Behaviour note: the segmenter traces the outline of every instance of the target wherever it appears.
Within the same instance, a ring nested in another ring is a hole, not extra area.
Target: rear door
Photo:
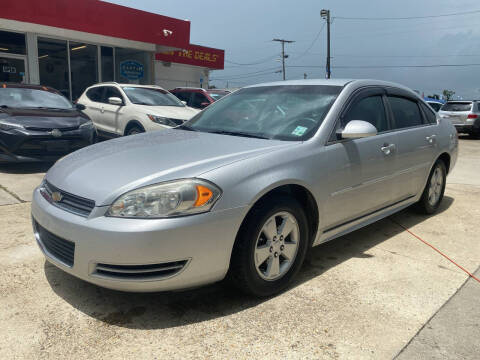
[[[325,148],[329,161],[330,167],[327,172],[329,177],[329,198],[327,202],[324,221],[329,231],[388,206],[394,202],[393,189],[396,157],[397,135],[390,130],[390,123],[385,104],[385,91],[380,88],[365,90],[356,95],[344,111],[337,123],[337,130],[343,129],[350,120],[361,120],[370,122],[377,128],[378,134],[371,137],[356,139],[337,139],[335,133]]]
[[[426,180],[436,152],[437,144],[437,122],[430,123],[423,111],[429,110],[425,105],[425,109],[421,109],[422,105],[420,101],[402,90],[396,89],[388,90],[387,102],[392,119],[392,126],[398,137],[397,154],[397,176],[395,177],[394,192],[395,198],[400,199],[412,197],[422,190]]]

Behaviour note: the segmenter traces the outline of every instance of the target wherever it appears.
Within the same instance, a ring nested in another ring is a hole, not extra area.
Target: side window
[[[435,113],[425,105],[422,103],[420,103],[422,109],[428,123],[433,124],[437,122]]]
[[[386,131],[389,129],[384,105],[382,100],[382,96],[377,95],[364,98],[355,103],[348,111],[346,115],[342,118],[342,128],[344,128],[347,123],[352,120],[361,120],[366,121],[370,123],[376,127],[378,132]]]
[[[89,89],[86,94],[86,95],[91,101],[96,102],[101,102],[102,100],[102,93],[104,88],[102,87],[95,87],[90,89]]]
[[[177,92],[175,92],[174,95],[182,101],[184,101],[188,103],[190,99],[191,95],[191,93],[179,91]]]
[[[195,108],[199,108],[203,107],[200,105],[205,102],[209,102],[208,100],[203,94],[199,93],[194,93],[193,99],[192,100],[192,104],[191,106]]]
[[[388,98],[394,117],[395,124],[395,128],[398,129],[412,127],[422,125],[423,123],[422,117],[417,102],[405,98],[389,96]]]
[[[107,103],[108,103],[108,99],[111,97],[118,97],[124,101],[123,97],[118,89],[114,87],[108,86],[109,87],[105,87],[105,92],[103,97],[102,102]]]

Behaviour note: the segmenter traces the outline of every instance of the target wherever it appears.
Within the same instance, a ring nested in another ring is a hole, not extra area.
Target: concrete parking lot
[[[435,216],[421,216],[408,209],[391,217],[312,250],[297,280],[287,292],[269,299],[259,300],[242,295],[220,284],[186,292],[146,294],[131,294],[102,289],[72,277],[46,262],[34,241],[30,221],[31,190],[38,184],[49,165],[7,165],[0,168],[0,359],[63,358],[103,359],[122,358],[172,359],[196,358],[331,359],[426,359],[435,358],[476,359],[480,353],[480,309],[478,305],[480,285],[432,249],[405,231],[400,224],[434,245],[468,270],[476,272],[480,265],[479,221],[480,217],[480,140],[461,138],[458,164],[450,175],[441,209]]]

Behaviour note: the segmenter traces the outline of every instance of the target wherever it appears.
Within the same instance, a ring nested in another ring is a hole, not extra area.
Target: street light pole
[[[280,39],[274,39],[271,41],[274,41],[281,42],[282,46],[282,56],[281,54],[282,60],[282,66],[283,80],[286,80],[285,65],[285,59],[288,58],[288,55],[285,55],[285,43],[292,43],[295,41]]]

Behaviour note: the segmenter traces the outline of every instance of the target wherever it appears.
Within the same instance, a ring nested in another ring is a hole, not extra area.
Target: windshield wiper
[[[266,136],[255,134],[243,132],[237,132],[221,130],[217,130],[219,131],[207,131],[210,133],[220,134],[225,135],[238,136],[245,137],[262,139],[266,139],[271,140],[271,138]]]
[[[196,129],[184,124],[180,125],[174,128],[175,129],[185,130],[190,131],[198,132],[199,130]]]

